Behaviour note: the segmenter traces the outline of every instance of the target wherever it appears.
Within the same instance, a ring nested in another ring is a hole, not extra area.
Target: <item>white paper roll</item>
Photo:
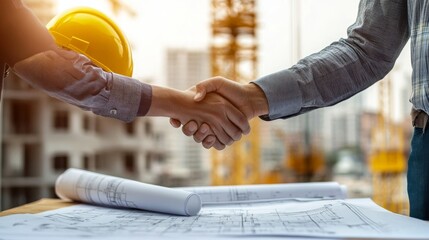
[[[198,214],[201,208],[201,201],[199,196],[194,193],[182,190],[169,188],[106,175],[78,169],[70,168],[58,177],[55,186],[56,193],[61,199],[65,199],[107,206],[132,208],[181,215],[190,216]]]

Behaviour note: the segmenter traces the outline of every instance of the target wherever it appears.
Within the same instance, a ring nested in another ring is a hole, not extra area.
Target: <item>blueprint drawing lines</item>
[[[429,223],[389,212],[378,206],[368,199],[352,199],[348,200],[330,200],[300,203],[291,203],[287,201],[278,201],[267,203],[240,204],[211,206],[202,208],[199,214],[194,216],[182,216],[130,209],[117,209],[86,205],[77,205],[33,215],[16,215],[0,218],[0,236],[31,236],[35,239],[48,239],[52,237],[56,239],[82,238],[95,240],[122,239],[128,238],[147,237],[185,238],[191,236],[201,239],[205,237],[258,236],[299,236],[337,238],[426,239],[429,234]]]
[[[45,231],[48,227],[50,232],[57,228],[58,232],[70,231],[70,226],[75,231],[99,236],[107,232],[134,234],[164,235],[169,234],[217,235],[221,234],[236,235],[272,234],[287,235],[314,235],[333,236],[341,232],[363,232],[376,234],[390,231],[383,224],[376,222],[365,216],[357,207],[352,204],[340,201],[327,203],[313,209],[298,211],[291,211],[287,204],[251,204],[257,207],[242,207],[246,206],[203,208],[198,216],[190,217],[175,216],[142,211],[87,207],[70,211],[66,213],[58,213],[44,216],[56,223],[64,223],[66,226],[45,225],[37,231]]]

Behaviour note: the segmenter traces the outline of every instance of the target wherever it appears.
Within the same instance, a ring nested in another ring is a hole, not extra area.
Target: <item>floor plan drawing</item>
[[[245,236],[294,236],[339,238],[407,238],[426,239],[429,234],[429,223],[389,212],[376,205],[369,199],[351,199],[347,200],[328,200],[322,201],[293,203],[285,201],[212,206],[203,208],[197,216],[182,216],[137,210],[108,208],[86,205],[78,205],[28,216],[18,215],[0,218],[0,236],[7,234],[30,234],[36,238],[45,239],[50,236],[58,239],[70,237],[84,237],[88,239],[107,239],[114,236],[124,238],[140,236],[171,237],[203,236],[208,237]]]

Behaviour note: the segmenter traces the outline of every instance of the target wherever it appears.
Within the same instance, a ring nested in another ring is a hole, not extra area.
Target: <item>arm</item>
[[[90,110],[96,114],[114,118],[127,122],[131,121],[138,115],[140,103],[143,94],[150,96],[151,92],[150,86],[128,77],[104,71],[100,68],[93,65],[91,61],[83,55],[70,51],[57,48],[55,51],[51,50],[36,54],[15,64],[12,69],[18,76],[34,87],[43,91],[49,95],[60,100],[79,107],[85,110]],[[140,111],[144,113],[144,107]]]
[[[407,14],[407,2],[399,0],[361,0],[359,7],[359,12],[356,22],[348,28],[348,39],[341,39],[322,50],[301,60],[295,65],[288,69],[258,79],[254,83],[262,88],[266,95],[270,106],[269,113],[264,119],[269,120],[294,116],[318,108],[333,105],[354,95],[381,79],[390,71],[409,37]]]
[[[55,51],[48,51],[40,53],[18,62],[13,68],[14,72],[33,86],[44,91],[51,96],[74,105],[86,110],[90,110],[96,114],[114,118],[127,122],[131,121],[137,116],[164,116],[179,119],[184,122],[193,120],[199,123],[205,122],[209,124],[214,133],[220,141],[216,148],[222,148],[241,138],[242,132],[248,132],[250,127],[245,116],[227,101],[215,94],[209,94],[205,100],[198,103],[193,100],[194,92],[184,92],[172,89],[144,84],[135,79],[104,71],[95,65],[85,56],[71,51],[59,49]]]
[[[12,66],[17,62],[38,53],[52,49],[56,46],[51,36],[44,25],[43,26],[30,10],[19,0],[2,0],[0,3],[0,29],[1,33],[0,46],[0,59],[2,60],[10,66]]]
[[[301,60],[295,65],[288,69],[277,72],[261,78],[254,82],[264,93],[268,101],[269,110],[267,115],[261,117],[265,120],[271,120],[279,118],[286,118],[304,113],[317,108],[333,105],[350,97],[368,87],[385,76],[392,68],[396,59],[409,38],[407,15],[407,2],[399,0],[361,0],[359,7],[359,12],[356,22],[348,30],[348,38],[333,43],[318,53],[309,56]],[[227,85],[216,79],[217,82],[202,82],[198,88],[198,92],[206,92],[215,91],[231,100],[236,94],[227,90]],[[187,128],[193,123],[186,124],[183,131],[196,136],[202,137],[208,136]],[[180,123],[172,120],[172,126],[179,127]],[[217,85],[205,90],[206,85]]]

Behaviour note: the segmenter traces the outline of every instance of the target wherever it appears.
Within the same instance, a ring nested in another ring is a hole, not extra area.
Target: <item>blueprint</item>
[[[182,190],[169,188],[135,181],[126,179],[92,172],[79,169],[70,168],[58,177],[55,186],[56,194],[62,199],[82,202],[113,207],[118,207],[133,208],[182,215],[195,215],[201,210],[201,202],[200,197],[196,194]]]
[[[368,199],[349,199],[345,200],[326,200],[306,202],[277,201],[241,204],[221,205],[212,205],[203,207],[198,215],[186,217],[131,209],[116,209],[87,205],[78,205],[32,215],[28,214],[14,215],[0,218],[0,239],[19,239],[23,236],[32,236],[32,239],[71,239],[75,238],[96,239],[131,239],[140,237],[157,239],[170,237],[194,239],[211,238],[230,238],[242,236],[251,237],[263,236],[268,237],[298,237],[351,238],[365,238],[428,239],[429,233],[429,223],[389,212],[378,206]]]
[[[335,182],[314,182],[312,183],[298,183],[276,184],[262,184],[250,185],[228,186],[216,186],[194,187],[185,187],[180,189],[196,193],[200,196],[203,205],[241,203],[256,202],[260,202],[276,200],[305,201],[316,201],[326,199],[346,199],[346,187]]]

